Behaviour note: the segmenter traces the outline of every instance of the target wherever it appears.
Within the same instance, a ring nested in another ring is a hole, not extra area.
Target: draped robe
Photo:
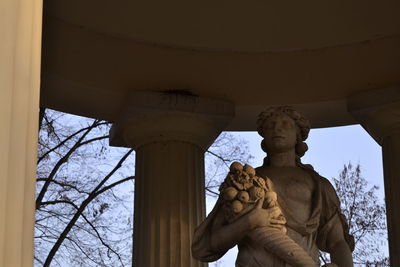
[[[300,166],[309,173],[313,180],[315,185],[315,189],[311,205],[311,214],[308,220],[300,223],[295,217],[285,204],[284,200],[278,197],[278,202],[287,221],[288,235],[296,242],[319,264],[319,250],[327,251],[328,234],[334,225],[338,224],[342,224],[345,239],[348,243],[352,251],[354,247],[354,241],[348,233],[348,226],[345,218],[341,213],[339,200],[333,187],[328,180],[320,175],[309,167]],[[218,229],[213,229],[213,224],[214,220],[223,218],[222,202],[219,198],[214,208],[204,221],[199,225],[195,231],[192,246],[192,254],[195,258],[205,262],[216,261],[226,253],[226,251],[212,251],[210,240],[213,231],[218,231]],[[258,244],[248,236],[245,236],[238,244],[239,253],[236,262],[236,267],[286,267],[290,266]]]

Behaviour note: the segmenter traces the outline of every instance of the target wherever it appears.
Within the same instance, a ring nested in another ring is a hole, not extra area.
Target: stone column
[[[124,111],[124,115],[119,122],[115,123],[112,129],[111,144],[133,147],[136,151],[134,242],[134,267],[198,267],[207,265],[193,259],[191,255],[191,241],[194,230],[205,217],[204,164],[204,152],[225,127],[233,115],[233,107],[230,103],[192,96],[166,93],[136,93],[129,101],[129,108]]]
[[[35,184],[39,102],[40,60],[42,13],[42,2],[38,0],[0,0],[0,7],[0,155],[0,266],[9,267],[33,266],[33,240]]]
[[[392,267],[400,267],[400,256],[399,252],[400,244],[400,87],[392,87],[385,89],[367,92],[354,96],[349,99],[348,106],[349,110],[360,123],[382,147],[383,157],[384,178],[387,219],[389,245],[390,263]]]

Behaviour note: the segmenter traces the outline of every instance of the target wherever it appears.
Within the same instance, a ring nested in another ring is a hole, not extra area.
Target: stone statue
[[[341,213],[339,200],[334,189],[328,180],[314,171],[311,165],[303,165],[300,160],[308,148],[305,142],[310,129],[309,122],[291,107],[272,107],[260,114],[257,123],[258,133],[264,138],[260,147],[267,153],[263,166],[254,170],[251,166],[234,163],[220,189],[220,196],[213,210],[195,231],[192,247],[192,254],[196,259],[207,262],[214,261],[220,258],[233,246],[238,245],[239,251],[235,267],[250,267],[319,266],[319,250],[330,253],[332,263],[326,266],[353,267],[352,254],[354,239],[349,234],[345,217]]]

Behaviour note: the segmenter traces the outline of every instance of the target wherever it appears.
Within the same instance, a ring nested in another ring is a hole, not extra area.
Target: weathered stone
[[[221,188],[234,187],[239,191],[245,188],[247,183],[253,183],[249,190],[249,201],[244,201],[241,197],[245,191],[241,191],[234,200],[221,198],[206,220],[197,228],[192,245],[193,256],[203,261],[214,261],[221,257],[227,250],[237,244],[239,245],[239,253],[236,263],[236,267],[292,266],[319,266],[319,250],[330,252],[333,263],[329,266],[337,265],[343,267],[353,266],[351,251],[353,247],[352,238],[346,231],[347,227],[346,222],[342,221],[339,200],[332,186],[328,180],[318,175],[311,166],[302,164],[300,158],[305,152],[307,147],[303,141],[307,138],[309,130],[309,124],[307,120],[290,107],[271,108],[260,114],[258,122],[258,132],[264,137],[263,148],[267,153],[263,166],[257,168],[255,176],[241,174],[247,170],[252,171],[251,166],[247,165],[243,168],[236,168],[243,165],[236,163],[232,164],[228,175]],[[264,179],[265,183],[259,183],[260,176]],[[228,208],[233,205],[233,214]]]

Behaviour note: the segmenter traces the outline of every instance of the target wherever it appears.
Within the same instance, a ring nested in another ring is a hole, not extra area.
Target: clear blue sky
[[[308,151],[302,159],[303,163],[312,164],[317,172],[321,175],[329,179],[337,176],[344,165],[350,161],[355,165],[360,162],[362,169],[362,173],[371,186],[376,185],[380,186],[379,193],[383,201],[384,192],[381,148],[360,125],[356,125],[351,126],[317,129],[311,130],[309,137],[306,141],[309,147]],[[261,137],[255,132],[235,132],[234,134],[240,136],[249,142],[251,153],[255,158],[252,162],[253,166],[260,166],[265,155],[260,147]],[[218,266],[225,267],[233,267],[235,261],[237,250],[232,248],[221,260],[219,265],[210,263],[209,267],[214,267]],[[210,211],[213,205],[209,200],[207,210]]]

